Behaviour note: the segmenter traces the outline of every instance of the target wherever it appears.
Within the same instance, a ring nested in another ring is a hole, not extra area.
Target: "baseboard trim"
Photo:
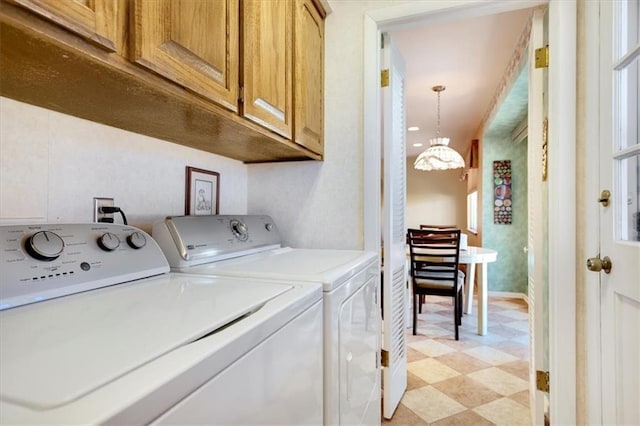
[[[489,296],[495,296],[499,297],[512,298],[521,299],[525,301],[528,305],[528,296],[522,293],[512,292],[488,291]]]

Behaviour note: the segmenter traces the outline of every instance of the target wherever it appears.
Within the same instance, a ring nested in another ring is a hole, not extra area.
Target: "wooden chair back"
[[[455,288],[458,277],[460,238],[461,231],[457,229],[409,229],[408,234],[410,257],[411,273],[414,278],[424,279],[438,281],[450,281],[452,288]]]

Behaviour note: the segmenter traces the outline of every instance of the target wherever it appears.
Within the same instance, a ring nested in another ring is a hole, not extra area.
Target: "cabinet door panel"
[[[14,0],[12,1],[94,42],[110,51],[120,52],[125,48],[126,12],[126,2],[119,0]]]
[[[238,25],[238,0],[136,0],[134,4],[134,61],[191,90],[216,102],[233,111],[237,111],[238,77],[238,43],[239,38]]]
[[[322,18],[311,0],[297,0],[296,4],[294,25],[295,53],[295,84],[294,101],[295,106],[294,125],[294,136],[295,142],[317,153],[323,153],[324,99],[324,23]]]
[[[244,63],[243,67],[244,81],[244,93],[243,116],[270,129],[287,138],[292,138],[292,29],[293,10],[291,0],[244,0],[243,5],[243,33]]]

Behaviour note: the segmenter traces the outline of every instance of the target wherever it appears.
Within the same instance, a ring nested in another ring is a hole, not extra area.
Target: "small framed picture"
[[[193,167],[186,166],[186,179],[185,202],[185,215],[214,215],[219,213],[219,173]]]

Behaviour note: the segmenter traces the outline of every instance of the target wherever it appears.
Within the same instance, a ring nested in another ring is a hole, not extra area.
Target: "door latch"
[[[608,207],[610,202],[611,193],[610,191],[605,189],[606,190],[602,190],[601,195],[600,193],[599,203],[601,203],[603,207]]]

